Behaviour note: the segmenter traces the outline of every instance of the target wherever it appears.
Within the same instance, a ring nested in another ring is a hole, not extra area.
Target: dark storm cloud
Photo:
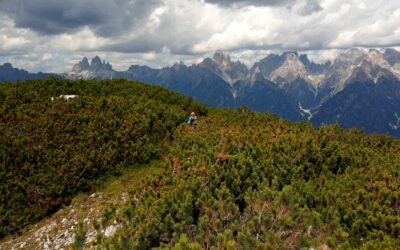
[[[126,40],[115,40],[111,43],[99,48],[99,50],[106,51],[113,51],[125,53],[160,52],[166,49],[172,54],[187,55],[193,55],[192,46],[206,37],[209,37],[213,33],[210,29],[210,25],[204,25],[201,27],[196,27],[197,21],[199,18],[207,13],[205,10],[197,9],[191,5],[183,9],[179,6],[170,6],[170,8],[157,16],[158,24],[142,33],[137,34]],[[185,26],[181,24],[185,22]]]
[[[303,15],[309,15],[322,10],[322,8],[319,3],[319,0],[308,0],[306,5],[300,10],[300,14]]]
[[[297,3],[301,3],[301,1],[297,0],[203,0],[206,2],[218,5],[224,7],[232,7],[232,6],[236,7],[251,6],[272,6],[270,7],[279,6],[285,6]],[[320,0],[307,0],[306,4],[304,6],[299,12],[300,15],[309,15],[311,14],[322,10],[322,8],[319,3]]]
[[[154,39],[151,39],[151,37],[138,37],[140,38],[133,39],[127,42],[119,42],[99,48],[100,51],[112,51],[126,53],[141,53],[153,51],[154,52],[161,52],[162,48],[164,45],[162,41]]]
[[[114,1],[104,0],[66,0],[62,1],[50,0],[0,0],[0,11],[9,16],[15,23],[16,27],[31,29],[41,34],[52,35],[66,33],[73,33],[85,26],[89,26],[98,36],[111,36],[121,34],[127,29],[131,30],[137,26],[139,26],[154,8],[161,4],[159,0],[118,0]]]
[[[244,6],[248,5],[259,6],[280,6],[292,3],[296,1],[297,0],[205,0],[205,2],[216,4],[222,6],[228,6],[239,5]]]

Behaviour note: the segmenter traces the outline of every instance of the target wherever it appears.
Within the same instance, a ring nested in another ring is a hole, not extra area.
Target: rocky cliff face
[[[385,59],[389,62],[389,64],[393,66],[398,63],[400,63],[400,52],[394,49],[389,48],[385,50],[384,55]]]
[[[226,57],[222,51],[218,50],[215,53],[212,59],[211,58],[207,58],[199,65],[206,68],[210,70],[216,74],[228,83],[232,84],[240,80],[245,80],[248,75],[248,69],[246,65],[239,61],[233,62],[228,54]]]
[[[101,60],[99,56],[95,56],[91,61],[90,65],[87,57],[85,57],[78,63],[73,66],[70,72],[69,72],[65,75],[67,78],[74,79],[90,79],[94,78],[99,79],[108,79],[113,78],[116,74],[117,72],[113,70],[111,65],[107,62]]]
[[[84,57],[81,62],[80,62],[76,64],[72,67],[71,72],[78,73],[89,70],[90,66],[89,62],[87,58],[88,57]]]
[[[367,74],[367,76],[375,82],[382,76],[391,77],[399,77],[395,70],[385,58],[383,54],[379,51],[374,49],[367,51],[355,48],[343,53],[336,58],[331,67],[329,67],[321,84],[321,88],[325,89],[329,89],[330,95],[332,96],[338,93],[344,89],[348,83],[352,81],[357,76],[356,72],[360,70]]]

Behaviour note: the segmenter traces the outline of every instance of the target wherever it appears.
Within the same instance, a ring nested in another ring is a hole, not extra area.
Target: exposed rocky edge
[[[128,192],[123,192],[118,194],[106,193],[95,193],[74,199],[71,205],[60,210],[52,216],[30,227],[20,236],[4,240],[0,244],[0,249],[69,249],[71,245],[90,249],[93,248],[97,241],[100,241],[115,234],[121,225],[118,221],[112,219],[112,214],[119,212],[119,208],[126,203],[128,196]]]

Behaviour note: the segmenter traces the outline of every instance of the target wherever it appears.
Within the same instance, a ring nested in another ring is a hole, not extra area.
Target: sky
[[[188,64],[197,63],[203,58],[212,55],[215,50],[221,49],[235,60],[240,60],[249,65],[271,53],[279,53],[296,50],[302,53],[307,53],[312,60],[322,62],[332,59],[343,50],[354,47],[380,48],[389,47],[400,48],[400,0],[395,0],[0,0],[0,63],[11,62],[13,66],[26,69],[33,72],[66,72],[85,55],[89,58],[97,55],[111,63],[116,70],[127,70],[131,64],[147,65],[156,68],[173,64],[177,61],[182,61]]]

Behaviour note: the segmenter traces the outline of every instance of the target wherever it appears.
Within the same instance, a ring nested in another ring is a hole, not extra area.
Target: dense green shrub
[[[173,129],[179,124],[183,122],[190,111],[194,111],[200,114],[206,114],[206,107],[190,98],[170,91],[162,87],[119,79],[103,81],[72,81],[50,78],[42,80],[31,80],[14,83],[5,82],[0,84],[0,180],[0,237],[15,231],[26,225],[43,217],[69,201],[74,194],[85,189],[99,177],[114,172],[119,168],[158,157],[165,146],[163,142],[170,139]],[[80,97],[67,100],[53,97],[72,94]]]
[[[336,124],[315,129],[307,122],[292,123],[267,114],[256,114],[241,106],[237,111],[226,109],[214,110],[207,118],[203,118],[196,129],[182,124],[175,132],[173,142],[165,159],[167,171],[162,175],[156,175],[146,181],[143,186],[131,194],[132,199],[119,216],[125,223],[119,234],[103,243],[111,249],[148,249],[154,247],[184,249],[290,249],[327,247],[358,248],[393,248],[399,245],[400,227],[400,144],[398,140],[390,137],[376,134],[367,136],[360,130],[342,130]]]
[[[7,234],[53,211],[98,178],[125,166],[162,156],[165,172],[145,179],[142,185],[132,192],[130,202],[115,216],[125,224],[114,237],[102,240],[99,244],[110,249],[147,249],[151,248],[184,249],[283,249],[318,248],[372,249],[395,248],[400,245],[400,143],[398,139],[376,134],[366,135],[358,129],[342,130],[336,124],[315,128],[308,122],[291,123],[274,115],[254,113],[244,106],[237,109],[209,109],[193,100],[160,87],[120,80],[100,81],[69,81],[50,78],[43,80],[0,84],[0,177],[3,181],[0,185],[0,233]],[[184,121],[190,110],[203,115],[196,126],[189,126]],[[49,100],[63,94],[77,94],[80,98]]]

